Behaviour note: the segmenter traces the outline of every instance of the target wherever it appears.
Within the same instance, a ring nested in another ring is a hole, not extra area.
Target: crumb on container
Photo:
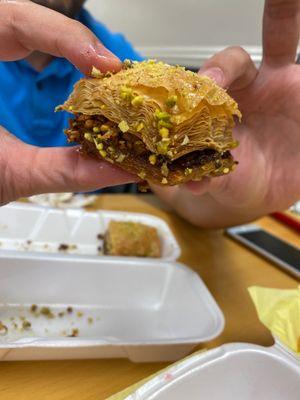
[[[46,306],[42,307],[41,306],[40,313],[40,314],[45,316],[46,317],[50,319],[54,318],[55,315],[53,313],[49,307],[44,307]]]
[[[58,251],[67,251],[69,249],[69,245],[67,244],[61,243],[58,248]]]
[[[31,327],[31,323],[29,321],[25,319],[22,324],[22,328],[25,330],[29,330]]]
[[[88,321],[89,324],[92,324],[93,322],[93,318],[92,317],[88,317],[87,321]]]
[[[5,335],[8,333],[8,329],[6,325],[4,325],[0,320],[0,335],[4,336]]]
[[[73,329],[72,330],[72,331],[70,335],[67,336],[69,337],[77,337],[79,334],[79,329],[75,328]]]
[[[39,307],[35,304],[32,304],[30,308],[30,311],[34,313],[37,312],[38,308]]]
[[[69,307],[67,307],[66,311],[68,312],[66,313],[70,313],[69,314],[73,312],[73,309],[70,305]]]
[[[77,317],[81,318],[83,316],[83,312],[79,311],[78,311],[76,315],[77,315]]]

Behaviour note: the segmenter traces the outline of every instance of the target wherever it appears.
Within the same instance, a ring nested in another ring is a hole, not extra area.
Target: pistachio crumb
[[[83,312],[79,311],[78,311],[76,315],[77,315],[77,317],[81,318],[83,316]]]
[[[102,124],[100,128],[101,133],[102,132],[106,132],[109,131],[109,126],[105,124]]]
[[[27,330],[31,328],[31,324],[28,320],[24,320],[22,324],[22,328],[25,330]]]
[[[165,103],[167,107],[171,108],[174,107],[177,103],[178,99],[176,95],[171,95],[173,96],[168,97]]]
[[[164,177],[163,179],[162,177],[161,183],[163,184],[167,184],[168,182],[168,180]]]
[[[168,163],[163,163],[161,169],[162,175],[166,177],[169,175],[169,170],[167,164]]]
[[[122,163],[124,160],[126,156],[125,155],[121,153],[117,158],[116,161],[120,163]]]
[[[93,66],[92,68],[91,75],[94,78],[101,78],[103,75],[100,70]]]
[[[149,160],[150,164],[155,165],[157,161],[157,156],[155,154],[151,154],[149,157]]]
[[[124,120],[122,120],[118,125],[119,129],[124,133],[128,131],[129,129],[128,123]]]
[[[99,150],[103,150],[103,143],[98,143],[97,145],[96,143],[96,148]]]
[[[193,171],[193,169],[191,168],[186,168],[184,172],[186,176],[191,174]]]
[[[141,171],[141,172],[137,174],[141,179],[143,179],[147,176],[146,175],[145,171]]]
[[[70,111],[74,110],[73,109],[73,106],[69,106],[68,109]]]
[[[143,104],[144,100],[143,96],[136,96],[136,98],[135,96],[131,102],[132,105],[135,106],[141,106]]]
[[[85,134],[84,132],[84,138],[87,140],[91,142],[93,142],[93,138],[91,134],[91,133],[86,132]]]
[[[230,172],[230,169],[226,167],[226,168],[223,169],[223,173],[226,174]]]
[[[100,128],[98,127],[93,127],[93,132],[95,133],[99,133],[100,132]]]
[[[4,325],[0,320],[0,335],[6,335],[8,331],[8,329],[6,325]]]
[[[164,138],[168,138],[169,136],[169,129],[164,127],[160,129],[159,132],[161,137]]]
[[[99,152],[102,157],[105,158],[107,156],[107,152],[104,150],[100,150]]]

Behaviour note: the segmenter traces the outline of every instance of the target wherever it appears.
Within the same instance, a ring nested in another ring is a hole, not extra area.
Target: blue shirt
[[[76,68],[65,59],[56,57],[43,71],[38,72],[25,60],[13,62],[0,62],[0,124],[23,141],[34,145],[46,147],[51,146],[63,146],[67,144],[66,138],[63,131],[68,125],[69,114],[62,112],[54,113],[55,106],[63,103],[71,92],[74,84],[82,75]],[[101,23],[96,20],[83,8],[79,16],[79,21],[89,28],[101,41],[104,45],[122,60],[126,59],[141,60],[141,56],[136,52],[128,41],[120,33],[112,33]]]

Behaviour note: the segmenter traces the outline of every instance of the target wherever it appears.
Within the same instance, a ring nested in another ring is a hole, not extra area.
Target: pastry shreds
[[[234,125],[234,117],[241,118],[241,114],[235,101],[210,78],[188,71],[184,68],[150,60],[142,62],[126,62],[123,69],[115,74],[94,74],[95,78],[82,79],[76,84],[70,98],[57,109],[69,111],[75,115],[75,119],[70,121],[70,128],[66,130],[69,141],[78,142],[82,147],[82,152],[118,165],[127,171],[135,173],[142,179],[164,185],[173,185],[192,180],[199,180],[204,176],[217,176],[229,173],[236,164],[229,151],[236,147],[237,143],[232,136],[232,129]]]
[[[111,221],[105,234],[104,245],[104,251],[106,255],[121,256],[152,257],[157,258],[161,256],[162,249],[161,248],[161,242],[156,229],[152,227],[139,223],[131,222]]]

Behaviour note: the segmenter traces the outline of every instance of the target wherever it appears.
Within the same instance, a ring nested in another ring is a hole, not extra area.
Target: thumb
[[[54,192],[90,191],[109,186],[134,182],[139,181],[136,176],[129,174],[106,162],[83,157],[78,151],[78,147],[62,148],[41,148],[25,144],[14,137],[2,128],[0,128],[0,167],[2,172],[0,180],[0,204],[4,204],[20,197],[24,197],[36,194]]]

